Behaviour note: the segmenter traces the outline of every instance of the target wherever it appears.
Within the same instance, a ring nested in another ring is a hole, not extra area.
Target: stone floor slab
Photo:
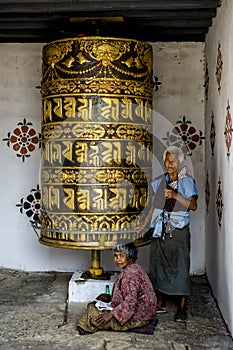
[[[173,320],[176,307],[172,297],[168,302],[168,312],[157,316],[158,322],[154,335],[142,335],[134,333],[107,332],[103,331],[90,335],[80,336],[76,330],[77,321],[86,308],[86,303],[68,303],[68,286],[72,273],[47,272],[41,273],[30,273],[1,269],[0,274],[0,350],[10,350],[14,349],[21,350],[99,350],[133,350],[137,349],[154,350],[233,350],[233,340],[227,329],[211,293],[211,289],[205,276],[191,276],[191,294],[188,307],[188,321],[184,324],[177,323]]]

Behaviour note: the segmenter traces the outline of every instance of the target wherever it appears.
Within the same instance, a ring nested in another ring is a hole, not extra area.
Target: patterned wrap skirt
[[[188,296],[190,293],[189,279],[190,265],[190,236],[189,225],[188,225],[181,229],[174,229],[172,232],[172,238],[169,238],[169,235],[166,235],[164,240],[161,238],[152,238],[151,242],[150,251],[149,273],[151,281],[155,290],[168,295],[184,295]]]

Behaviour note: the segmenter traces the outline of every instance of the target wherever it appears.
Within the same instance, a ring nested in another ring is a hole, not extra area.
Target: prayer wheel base
[[[90,267],[88,270],[88,271],[91,275],[91,277],[100,276],[103,274],[103,269],[102,267],[96,268]]]
[[[104,273],[105,279],[94,279],[88,278],[86,280],[85,275],[89,272],[75,271],[69,282],[68,302],[92,302],[100,294],[105,292],[106,284],[110,286],[110,292],[111,292],[115,281],[118,276],[119,272],[113,271]]]

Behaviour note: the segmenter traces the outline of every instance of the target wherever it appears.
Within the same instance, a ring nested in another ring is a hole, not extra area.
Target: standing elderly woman
[[[113,249],[114,253],[114,261],[118,268],[122,269],[114,284],[110,304],[110,310],[100,311],[96,306],[95,302],[88,304],[87,311],[81,318],[78,323],[77,328],[81,335],[89,333],[93,333],[99,330],[127,331],[129,330],[141,333],[149,334],[153,334],[155,323],[154,319],[156,312],[156,298],[154,290],[149,278],[145,271],[136,263],[137,257],[137,247],[131,242],[126,244],[116,244]],[[99,300],[106,301],[106,295],[102,294],[96,298]]]
[[[186,299],[189,294],[190,244],[190,233],[189,229],[190,217],[190,210],[195,211],[197,208],[197,189],[194,180],[187,172],[187,168],[183,166],[184,156],[181,150],[176,147],[170,147],[164,152],[163,159],[166,172],[157,178],[152,182],[152,186],[154,193],[152,206],[143,225],[137,229],[143,231],[150,220],[150,226],[154,228],[150,249],[150,277],[158,298],[158,308],[157,313],[167,312],[165,295],[172,295],[177,297],[178,307],[174,320],[177,322],[185,322],[187,318],[186,305]]]

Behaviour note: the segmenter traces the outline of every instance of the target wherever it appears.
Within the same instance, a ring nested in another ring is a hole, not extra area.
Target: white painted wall
[[[40,132],[40,118],[41,102],[40,91],[34,87],[40,85],[41,77],[41,66],[42,44],[0,44],[0,139],[0,157],[1,161],[0,176],[1,191],[0,204],[0,244],[1,248],[0,261],[0,267],[19,269],[30,271],[45,271],[49,270],[66,271],[73,271],[77,269],[86,269],[91,266],[91,252],[52,248],[41,245],[31,227],[27,215],[21,214],[17,205],[39,182],[40,150],[34,151],[24,163],[18,158],[13,150],[3,140],[9,132],[15,129],[17,123],[24,118],[31,122],[36,130]],[[159,141],[166,133],[181,117],[186,116],[198,130],[204,130],[203,91],[203,44],[197,43],[153,43],[155,74],[162,83],[159,91],[155,92],[154,103],[155,114],[154,127],[155,135]],[[203,209],[204,183],[204,145],[199,145],[190,158],[199,191],[198,211],[192,214],[192,223],[191,227],[192,237],[192,261],[191,272],[196,273],[202,273],[205,267],[204,254],[204,218]],[[102,265],[104,269],[114,269],[111,250],[102,253]],[[148,256],[149,246],[140,248],[139,255],[139,262],[148,271]],[[160,164],[155,158],[154,173],[161,172]],[[158,147],[156,154],[162,155]]]
[[[233,47],[232,43],[233,21],[233,2],[230,0],[225,0],[222,5],[218,10],[217,14],[206,38],[206,61],[208,65],[209,75],[209,87],[208,100],[206,104],[206,166],[206,170],[209,174],[210,190],[210,200],[209,211],[206,215],[206,267],[207,275],[224,318],[233,335],[233,231],[232,199],[233,187],[233,151],[231,146],[230,157],[227,156],[227,149],[224,135],[228,101],[230,106],[231,115],[233,115],[233,79],[232,75],[233,59]],[[223,196],[223,215],[221,228],[218,224],[216,204],[216,196],[219,178],[221,181],[221,185]],[[218,90],[216,75],[217,50],[220,43],[223,65],[220,94]],[[214,156],[211,155],[210,138],[210,128],[212,111],[215,118],[216,138]]]

